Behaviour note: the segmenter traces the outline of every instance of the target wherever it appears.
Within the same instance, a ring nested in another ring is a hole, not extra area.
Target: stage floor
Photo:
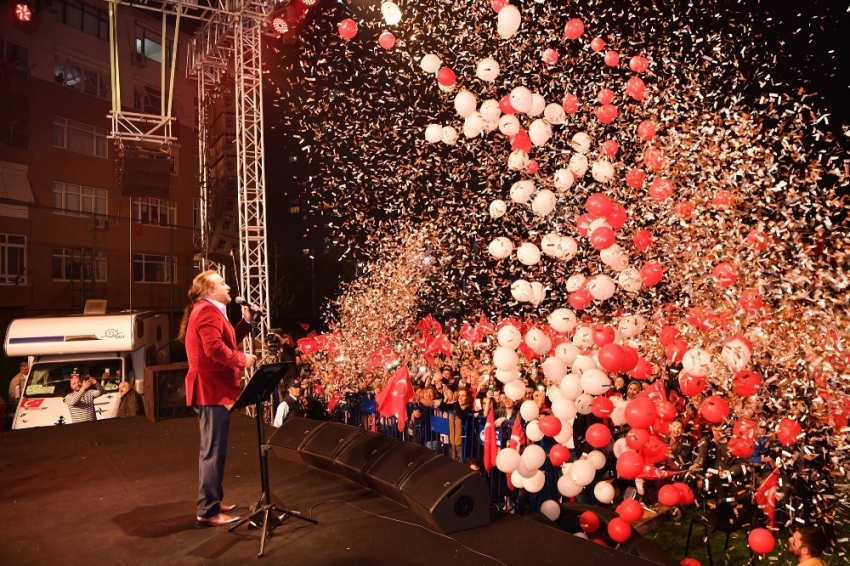
[[[141,417],[0,433],[0,562],[3,566],[74,565],[221,565],[250,563],[257,558],[259,535],[256,529],[195,528],[198,434],[196,419],[186,418],[155,423]],[[290,518],[267,540],[264,562],[303,565],[535,564],[539,566],[569,563],[625,566],[654,564],[610,548],[599,546],[535,521],[497,512],[491,525],[446,536],[432,531],[416,513],[337,476],[278,459],[269,453],[271,490],[279,505],[317,519],[317,525]],[[242,513],[258,498],[260,482],[255,421],[243,415],[233,415],[225,481],[226,502],[240,504]]]

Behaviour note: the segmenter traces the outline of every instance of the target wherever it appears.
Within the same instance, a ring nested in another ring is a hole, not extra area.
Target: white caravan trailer
[[[96,377],[106,392],[95,400],[97,420],[116,417],[120,398],[118,388],[120,381],[129,381],[141,395],[144,390],[144,369],[146,365],[168,364],[170,332],[168,315],[154,312],[125,312],[113,314],[97,314],[15,319],[8,328],[4,343],[6,356],[28,356],[30,370],[13,423],[12,429],[19,429],[72,423],[71,414],[63,399],[70,391],[70,375],[76,369],[82,379]]]

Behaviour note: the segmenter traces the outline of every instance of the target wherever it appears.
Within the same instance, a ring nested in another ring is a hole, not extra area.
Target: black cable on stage
[[[342,503],[348,505],[369,515],[396,522],[420,528],[427,532],[452,541],[463,548],[473,553],[489,559],[503,566],[508,565],[493,556],[479,552],[444,534],[436,532],[422,525],[389,517],[368,511],[347,501],[341,500],[327,500],[315,504],[308,509],[308,516],[312,518],[312,513],[314,508],[327,503]]]

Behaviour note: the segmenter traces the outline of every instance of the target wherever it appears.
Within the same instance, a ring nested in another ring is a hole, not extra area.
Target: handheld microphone
[[[241,296],[237,296],[234,300],[236,304],[247,307],[251,311],[260,314],[265,314],[265,310],[255,306],[249,303]]]

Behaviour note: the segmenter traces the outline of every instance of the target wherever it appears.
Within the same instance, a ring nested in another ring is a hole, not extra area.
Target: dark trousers
[[[200,430],[199,474],[199,489],[197,505],[197,517],[212,518],[219,514],[221,502],[223,498],[223,489],[222,485],[228,441],[230,422],[230,412],[226,407],[219,405],[193,407],[198,415]]]

